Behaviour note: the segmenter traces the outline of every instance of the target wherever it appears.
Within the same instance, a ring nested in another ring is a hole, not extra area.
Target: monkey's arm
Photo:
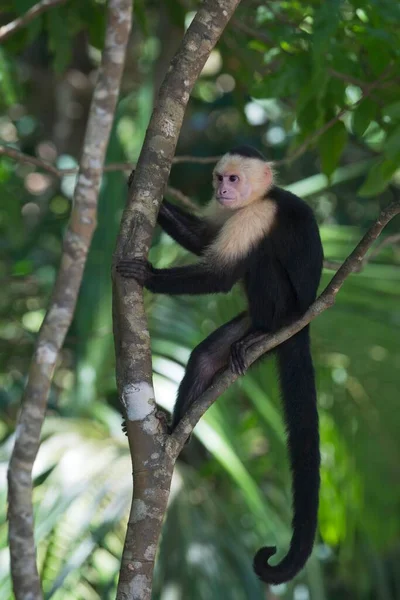
[[[310,208],[303,205],[295,213],[281,219],[281,224],[273,233],[271,237],[275,255],[287,275],[297,300],[297,307],[300,314],[304,313],[315,299],[321,275],[323,259],[323,250],[317,224]],[[282,194],[289,195],[289,191],[279,190]]]
[[[117,271],[124,277],[133,278],[148,289],[154,293],[161,293],[173,295],[186,294],[194,294],[227,293],[241,276],[239,268],[231,269],[226,269],[225,272],[213,272],[201,264],[196,264],[166,269],[155,269],[151,264],[136,260],[121,260],[116,267]]]
[[[189,251],[199,256],[205,248],[212,241],[214,234],[209,225],[203,220],[195,216],[190,214],[164,199],[158,215],[158,222],[166,233],[169,235],[182,246]]]

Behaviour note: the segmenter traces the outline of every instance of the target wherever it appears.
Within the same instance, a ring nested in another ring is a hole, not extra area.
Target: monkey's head
[[[247,146],[244,146],[235,148],[223,156],[217,164],[213,172],[213,185],[217,202],[228,209],[236,210],[248,205],[258,200],[262,200],[274,183],[274,176],[271,163],[266,162],[263,156],[256,150]]]

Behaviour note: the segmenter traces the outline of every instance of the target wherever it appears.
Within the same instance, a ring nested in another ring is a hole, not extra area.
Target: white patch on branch
[[[149,597],[148,594],[150,590],[150,582],[147,576],[142,574],[137,574],[133,579],[131,583],[130,597],[135,598],[135,600],[145,600]]]
[[[46,343],[38,346],[36,353],[36,359],[37,363],[41,364],[54,365],[56,361],[57,357],[57,351],[54,346],[50,343]]]
[[[60,327],[68,325],[71,317],[71,314],[69,309],[65,307],[61,306],[55,303],[50,309],[47,317],[47,321],[51,323],[57,323],[58,327]]]
[[[153,387],[146,382],[140,382],[136,383],[128,384],[123,388],[121,399],[126,411],[127,416],[130,421],[141,421],[145,419],[155,410],[154,399],[154,392]]]
[[[118,64],[122,64],[124,62],[125,54],[124,49],[114,48],[110,53],[111,59],[114,63]]]
[[[154,435],[158,433],[159,427],[159,421],[155,415],[151,415],[145,420],[144,421],[142,427],[143,431],[150,435]]]
[[[141,521],[146,518],[147,514],[147,507],[144,501],[140,499],[136,499],[133,501],[132,518],[133,523],[136,523]]]
[[[93,183],[91,178],[87,177],[86,176],[86,175],[82,173],[79,177],[78,180],[78,185],[80,185],[84,187],[92,187]]]
[[[104,99],[108,97],[108,90],[107,90],[103,88],[99,88],[95,91],[94,95],[96,99],[100,100]]]
[[[154,560],[156,552],[157,546],[154,544],[150,544],[146,549],[144,553],[144,555],[145,559],[150,561],[153,560]]]
[[[132,515],[131,522],[136,524],[137,523],[147,519],[154,519],[159,520],[163,518],[163,514],[160,508],[151,504],[151,499],[148,505],[144,500],[140,499],[134,499],[132,507]],[[159,490],[157,490],[159,494],[163,493]],[[154,499],[157,500],[157,498]]]
[[[175,133],[174,123],[170,120],[166,118],[165,118],[163,122],[162,121],[161,129],[164,135],[168,137],[173,137]]]

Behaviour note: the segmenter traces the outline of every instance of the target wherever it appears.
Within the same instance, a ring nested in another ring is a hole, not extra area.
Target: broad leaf
[[[322,170],[324,174],[330,177],[336,168],[346,143],[348,134],[344,124],[342,121],[338,121],[321,136],[318,143],[319,150],[321,161]]]

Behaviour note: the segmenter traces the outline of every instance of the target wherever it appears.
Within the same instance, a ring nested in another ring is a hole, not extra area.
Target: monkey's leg
[[[217,372],[227,366],[230,354],[232,344],[243,336],[249,328],[250,324],[250,320],[247,313],[243,312],[233,319],[216,330],[194,349],[189,359],[184,377],[180,385],[172,419],[172,428],[173,430],[189,408],[204,391],[208,388]]]

